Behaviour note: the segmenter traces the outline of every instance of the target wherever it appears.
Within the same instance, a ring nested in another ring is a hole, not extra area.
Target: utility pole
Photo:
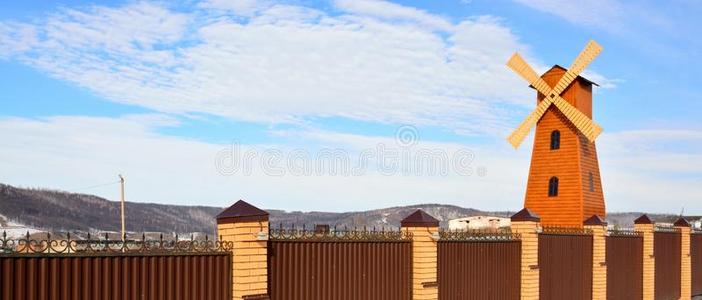
[[[125,230],[125,206],[124,189],[124,185],[125,181],[123,176],[121,174],[119,175],[121,188],[120,187],[121,193],[121,236],[122,242],[125,242],[126,233]]]

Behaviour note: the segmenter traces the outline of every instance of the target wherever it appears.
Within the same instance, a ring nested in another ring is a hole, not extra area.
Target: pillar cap
[[[269,217],[268,213],[242,200],[239,200],[231,206],[220,213],[216,216],[217,222],[218,224],[222,224],[242,222],[268,221]]]
[[[584,225],[593,226],[606,226],[608,223],[604,220],[598,215],[594,215],[584,221]]]
[[[635,221],[634,219],[634,224],[653,224],[653,221],[645,214],[644,214],[638,218]]]
[[[405,218],[401,222],[401,227],[439,227],[439,220],[420,209],[417,210]]]
[[[690,226],[689,222],[685,219],[681,217],[673,224],[676,227],[690,227]]]
[[[511,216],[511,221],[514,222],[527,221],[536,222],[540,222],[540,217],[527,208],[522,209],[522,210]]]

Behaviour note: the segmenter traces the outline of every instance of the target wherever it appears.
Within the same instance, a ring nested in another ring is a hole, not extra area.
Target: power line
[[[72,192],[84,190],[100,187],[105,186],[116,184],[121,182],[119,181],[115,181],[113,182],[104,183],[90,186],[88,186],[79,188],[68,190],[68,192]]]

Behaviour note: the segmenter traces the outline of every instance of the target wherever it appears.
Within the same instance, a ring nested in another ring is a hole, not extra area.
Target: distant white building
[[[472,217],[468,217],[449,220],[449,229],[452,230],[480,229],[495,229],[503,227],[509,227],[511,223],[510,218],[499,217],[491,216],[474,216]]]
[[[693,228],[698,230],[702,229],[702,219],[698,219],[698,220],[692,222],[691,224]]]
[[[670,228],[674,227],[674,224],[673,223],[665,222],[655,222],[655,225],[658,227],[670,227]]]

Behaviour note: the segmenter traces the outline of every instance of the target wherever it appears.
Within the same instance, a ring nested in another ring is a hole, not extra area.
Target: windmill
[[[507,61],[507,66],[528,82],[537,92],[537,106],[507,139],[516,149],[529,133],[532,127],[536,127],[534,143],[525,199],[525,206],[539,215],[543,225],[550,226],[582,227],[584,220],[594,215],[605,216],[605,208],[595,144],[596,137],[602,132],[602,128],[592,121],[592,86],[596,84],[580,76],[583,71],[599,54],[603,49],[600,45],[591,40],[568,69],[555,65],[540,77],[517,52]]]

